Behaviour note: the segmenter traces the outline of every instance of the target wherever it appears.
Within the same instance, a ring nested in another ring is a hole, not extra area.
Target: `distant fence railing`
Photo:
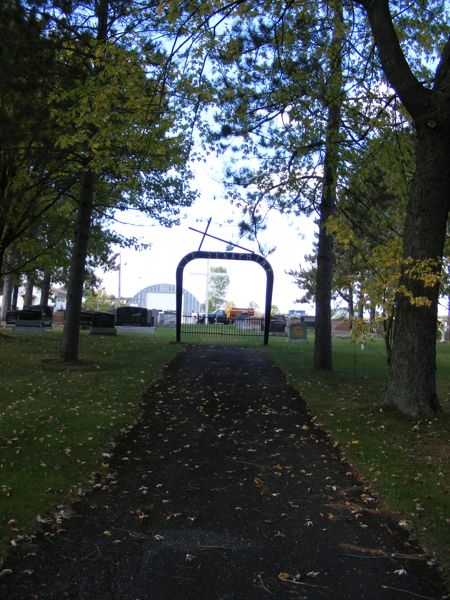
[[[206,323],[198,320],[198,317],[192,316],[182,316],[181,323],[181,338],[183,342],[188,339],[203,338],[201,337],[233,338],[237,339],[246,338],[264,339],[264,317],[248,317],[244,319],[236,319],[233,323],[211,322]]]

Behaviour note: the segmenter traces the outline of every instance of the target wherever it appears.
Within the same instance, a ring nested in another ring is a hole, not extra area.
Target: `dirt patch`
[[[116,446],[107,475],[74,507],[72,518],[47,528],[26,546],[19,544],[8,562],[3,565],[4,576],[0,578],[0,596],[11,599],[90,599],[151,600],[301,599],[371,600],[409,598],[444,598],[446,592],[437,572],[394,517],[380,510],[376,496],[360,481],[326,435],[311,419],[303,400],[270,360],[256,350],[225,346],[193,346],[180,353],[165,372],[165,376],[147,391],[142,419]]]

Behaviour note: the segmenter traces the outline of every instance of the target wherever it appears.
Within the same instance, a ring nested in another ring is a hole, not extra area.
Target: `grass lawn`
[[[0,330],[0,361],[1,367],[0,400],[0,556],[14,538],[33,529],[40,520],[57,511],[59,506],[88,486],[92,474],[106,468],[112,440],[139,418],[141,393],[161,375],[161,370],[179,350],[179,346],[170,342],[174,341],[174,332],[161,329],[155,334],[121,334],[113,337],[92,336],[82,331],[80,343],[80,358],[85,362],[79,366],[65,366],[56,361],[61,340],[61,331],[51,331],[40,334],[13,335]]]
[[[335,339],[333,344],[334,372],[315,372],[312,368],[314,343],[312,339],[305,343],[293,344],[286,343],[286,339],[272,337],[267,350],[305,398],[314,416],[328,430],[357,470],[377,491],[388,508],[414,527],[417,537],[425,548],[435,553],[449,577],[450,573],[450,344],[438,344],[438,392],[441,403],[447,414],[438,419],[423,420],[417,423],[392,410],[381,409],[377,403],[382,393],[387,371],[382,341],[369,341],[364,350],[347,339]]]
[[[156,335],[122,334],[115,337],[91,336],[82,331],[80,354],[85,363],[79,366],[65,366],[56,361],[62,332],[15,336],[1,331],[0,338],[1,383],[0,388],[0,553],[4,553],[14,538],[33,529],[40,520],[51,514],[88,486],[93,474],[106,468],[113,440],[139,418],[141,393],[160,376],[163,368],[179,350],[173,329],[159,328]],[[347,340],[334,340],[334,373],[316,372],[312,369],[313,339],[305,343],[289,344],[285,338],[271,337],[269,346],[262,350],[270,354],[305,398],[317,420],[329,431],[355,467],[375,488],[388,508],[413,525],[420,541],[429,551],[433,551],[450,575],[450,345],[438,344],[438,381],[440,401],[447,413],[444,417],[416,423],[391,410],[381,410],[377,403],[383,388],[386,372],[383,344],[379,341],[371,341],[364,350]],[[249,338],[244,344],[261,348],[261,341]],[[205,335],[204,343],[214,342]]]

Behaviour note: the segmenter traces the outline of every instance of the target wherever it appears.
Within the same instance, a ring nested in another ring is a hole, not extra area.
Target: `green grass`
[[[179,351],[179,345],[169,343],[174,340],[174,330],[159,329],[156,335],[122,334],[113,337],[91,336],[82,331],[80,342],[80,357],[84,362],[78,366],[65,366],[56,360],[61,340],[61,332],[46,332],[42,334],[9,335],[5,332],[0,335],[1,386],[0,391],[0,553],[4,553],[11,540],[34,528],[39,520],[55,512],[59,506],[88,486],[92,474],[105,468],[113,439],[139,418],[141,393],[160,376],[162,367]]]
[[[285,372],[307,401],[312,413],[337,442],[355,468],[376,490],[387,508],[412,525],[419,540],[426,549],[435,554],[449,576],[450,569],[450,345],[438,345],[438,390],[441,403],[447,414],[438,419],[424,420],[416,423],[395,411],[380,408],[379,401],[384,387],[387,371],[382,341],[372,341],[363,350],[349,340],[337,339],[333,342],[334,371],[330,373],[313,371],[313,340],[300,344],[288,344],[285,339],[271,338],[267,351]]]

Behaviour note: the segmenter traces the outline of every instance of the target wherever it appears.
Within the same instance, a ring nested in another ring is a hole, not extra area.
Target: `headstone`
[[[273,335],[284,336],[286,331],[286,320],[284,316],[280,315],[272,316],[270,320],[269,332]]]
[[[118,334],[122,333],[143,334],[154,334],[157,328],[150,326],[141,327],[139,326],[128,326],[126,325],[122,326],[116,325],[116,329]]]
[[[85,329],[87,329],[91,327],[93,323],[93,314],[95,314],[91,311],[81,311],[80,316],[80,328]]]
[[[15,322],[13,331],[16,333],[24,332],[29,333],[38,333],[42,332],[42,318],[41,311],[29,309],[25,309],[23,310],[17,311],[17,317]]]
[[[30,308],[31,310],[36,311],[41,314],[42,327],[52,327],[52,321],[53,307],[46,305],[32,305]]]
[[[8,325],[15,325],[16,323],[19,311],[17,310],[11,310],[6,312],[5,323]]]
[[[148,319],[149,325],[156,327],[159,323],[159,310],[157,309],[148,309]]]
[[[127,326],[138,326],[142,327],[150,324],[148,321],[148,313],[147,309],[143,307],[129,306],[121,306],[116,309],[115,314],[115,321],[116,325]]]
[[[351,322],[347,319],[332,319],[331,323],[332,327],[332,337],[340,337],[344,338],[351,337]]]
[[[294,321],[289,324],[288,329],[288,342],[303,342],[307,341],[307,326],[305,322],[299,321]]]
[[[115,317],[114,313],[98,312],[94,312],[92,316],[92,325],[89,333],[93,335],[117,335],[117,330],[115,327]]]

